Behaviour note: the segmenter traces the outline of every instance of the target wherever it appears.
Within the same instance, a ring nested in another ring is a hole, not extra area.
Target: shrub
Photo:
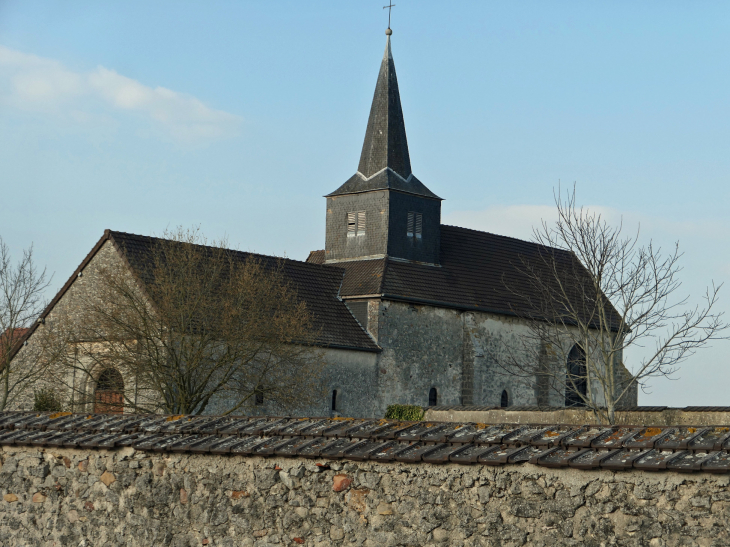
[[[45,411],[57,412],[62,410],[62,403],[61,398],[56,391],[50,388],[41,388],[41,389],[34,391],[34,405],[33,410],[42,412]]]
[[[419,421],[423,419],[424,411],[422,407],[414,405],[404,405],[394,404],[387,407],[385,418],[388,419],[394,419],[408,421]]]

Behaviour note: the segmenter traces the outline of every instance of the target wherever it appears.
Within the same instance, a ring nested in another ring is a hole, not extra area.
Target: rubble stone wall
[[[527,464],[501,467],[361,462],[136,452],[131,448],[108,451],[3,447],[0,453],[0,544],[18,546],[229,546],[308,545],[423,546],[550,546],[561,545],[680,546],[717,546],[730,544],[728,475],[593,471],[542,468]]]

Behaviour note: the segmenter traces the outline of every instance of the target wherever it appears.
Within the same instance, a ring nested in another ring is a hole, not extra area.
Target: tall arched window
[[[586,396],[587,392],[587,380],[586,357],[584,350],[576,344],[570,351],[567,361],[565,400],[565,407],[585,407],[586,405],[581,396]]]
[[[503,391],[501,395],[500,407],[505,408],[509,406],[509,398],[508,394],[506,390],[503,390]]]
[[[429,399],[428,406],[436,406],[438,401],[437,389],[434,387],[430,389],[429,394]]]
[[[123,394],[124,388],[124,382],[120,373],[116,369],[108,368],[101,373],[96,383],[94,413],[119,414],[123,414],[124,398]]]
[[[337,391],[336,389],[332,391],[331,410],[336,412],[337,408]]]

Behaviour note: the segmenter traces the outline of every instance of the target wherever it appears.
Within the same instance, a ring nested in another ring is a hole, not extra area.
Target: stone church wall
[[[123,265],[122,260],[111,242],[107,241],[99,250],[93,258],[54,307],[45,321],[30,338],[27,345],[21,349],[13,360],[14,366],[22,368],[24,359],[33,359],[37,348],[43,338],[44,334],[55,329],[63,328],[72,322],[79,322],[83,320],[81,303],[83,299],[94,297],[98,292],[100,271],[105,268],[115,268]],[[25,389],[21,396],[12,404],[10,409],[19,410],[31,410],[33,406],[33,389],[38,389],[42,387],[50,387],[56,390],[63,389],[55,382],[51,381],[47,385],[41,382]],[[89,394],[93,393],[93,388],[85,375],[77,374],[76,382],[84,382],[83,386],[77,385],[76,390],[88,390]],[[70,393],[62,392],[62,396],[68,400],[69,408],[78,411],[92,410],[79,405],[71,405]],[[132,379],[125,378],[125,383],[131,385]],[[91,376],[97,375],[102,371],[94,371]],[[73,382],[69,377],[68,382]]]
[[[0,453],[0,544],[17,547],[64,546],[190,547],[203,545],[261,547],[275,545],[342,546],[500,546],[609,545],[645,547],[713,546],[730,545],[730,495],[727,475],[592,471],[538,467],[527,464],[502,467],[330,461],[300,459],[144,453],[128,448],[114,451],[4,447]]]
[[[510,405],[537,405],[559,407],[565,405],[565,396],[554,385],[542,384],[533,378],[518,377],[505,368],[510,352],[520,348],[524,338],[530,335],[529,327],[521,319],[508,316],[389,301],[371,301],[369,306],[368,329],[383,349],[378,366],[379,370],[377,377],[379,399],[368,416],[382,416],[388,404],[398,403],[425,406],[429,403],[429,389],[436,387],[438,394],[437,405],[469,405],[500,406],[502,391],[507,391]],[[637,406],[637,395],[635,390],[622,402],[624,406]],[[561,371],[565,370],[564,364],[547,358],[546,365]],[[596,393],[596,400],[601,400],[601,393]]]
[[[527,327],[514,318],[484,313],[463,311],[397,302],[371,302],[371,309],[376,307],[377,314],[370,313],[369,329],[383,349],[379,362],[378,389],[381,407],[373,409],[375,415],[382,415],[387,405],[394,403],[428,406],[429,389],[437,388],[439,405],[471,404],[499,406],[503,389],[508,392],[511,405],[537,405],[537,394],[532,384],[509,374],[496,363],[495,356],[506,351],[510,345],[515,346],[519,337],[527,334]],[[554,401],[555,406],[562,405],[564,401]]]

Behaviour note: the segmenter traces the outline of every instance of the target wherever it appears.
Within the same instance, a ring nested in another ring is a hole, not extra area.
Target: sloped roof
[[[343,276],[343,271],[304,262],[263,255],[255,255],[245,252],[229,250],[230,255],[236,260],[242,262],[251,256],[256,256],[265,267],[273,267],[281,260],[284,275],[296,291],[299,298],[305,302],[309,311],[313,314],[314,327],[320,331],[320,343],[325,346],[377,351],[378,347],[364,330],[360,326],[342,301],[338,297]],[[150,272],[148,265],[152,263],[153,246],[159,239],[151,237],[111,231],[111,238],[124,254],[133,270],[145,281],[149,281]]]
[[[407,138],[395,67],[391,49],[390,36],[388,36],[374,94],[357,173],[327,197],[386,189],[424,196],[433,199],[440,199],[412,174]]]
[[[75,447],[82,449],[110,449],[128,446],[140,451],[209,454],[225,454],[235,457],[257,456],[322,458],[343,460],[442,464],[448,462],[470,465],[514,465],[526,462],[552,468],[665,471],[727,473],[730,469],[730,433],[727,427],[566,425],[484,424],[461,422],[412,422],[378,419],[347,419],[214,416],[174,416],[123,414],[119,415],[21,412],[1,412],[0,417],[0,445]]]
[[[339,296],[344,272],[342,269],[264,255],[253,255],[261,260],[264,265],[273,265],[281,259],[284,274],[312,314],[314,327],[320,331],[319,344],[328,347],[369,351],[380,351],[379,347],[362,328]],[[105,230],[104,234],[43,312],[40,318],[45,318],[77,279],[79,273],[89,264],[96,254],[107,241],[111,241],[126,260],[135,275],[144,283],[152,282],[150,269],[152,248],[157,238],[114,231]],[[230,250],[231,254],[236,260],[245,261],[252,253]],[[30,337],[38,326],[36,322],[22,339]],[[12,354],[17,353],[18,345]]]
[[[549,249],[538,244],[509,237],[453,226],[441,225],[440,266],[434,266],[408,262],[391,258],[339,262],[332,265],[346,270],[341,295],[344,299],[376,294],[387,298],[461,309],[469,309],[508,315],[534,316],[536,309],[531,309],[526,298],[539,298],[522,272],[525,261],[540,265],[542,253],[549,251],[560,262],[584,272],[572,253],[556,249]],[[323,261],[323,251],[311,252],[309,260]]]
[[[354,175],[335,191],[324,197],[329,197],[348,194],[354,194],[387,189],[410,194],[418,195],[434,199],[441,200],[437,195],[432,192],[412,174],[407,178],[401,177],[389,167],[368,178],[365,177],[359,172]]]

